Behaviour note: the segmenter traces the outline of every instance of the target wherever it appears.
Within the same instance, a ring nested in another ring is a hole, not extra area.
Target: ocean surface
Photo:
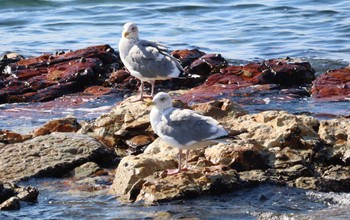
[[[236,64],[265,59],[287,57],[298,57],[310,62],[318,75],[330,69],[348,66],[350,59],[350,0],[331,0],[282,0],[248,1],[200,0],[192,1],[178,0],[174,1],[144,0],[125,1],[109,0],[92,1],[86,0],[0,0],[0,55],[8,51],[16,52],[27,57],[64,50],[74,50],[98,44],[108,44],[117,49],[123,24],[131,20],[138,24],[141,38],[160,42],[168,46],[170,50],[197,48],[207,53],[219,53],[231,62]],[[277,215],[282,219],[297,219],[301,218],[322,219],[347,219],[350,214],[349,194],[323,193],[305,191],[282,187],[264,186],[217,197],[207,197],[152,207],[130,206],[123,205],[103,192],[99,194],[73,194],[59,190],[61,187],[49,187],[37,180],[32,183],[42,190],[38,204],[25,206],[22,210],[13,212],[0,212],[0,219],[98,219],[141,218],[151,218],[162,212],[170,213],[173,218],[196,217],[202,219],[255,219],[259,216]],[[0,129],[8,129],[24,133],[28,132],[53,118],[63,117],[70,113],[82,120],[92,120],[113,107],[122,97],[114,96],[95,100],[85,99],[84,105],[68,106],[58,104],[42,103],[31,104],[25,103],[0,105]],[[280,103],[269,102],[265,105],[245,106],[251,113],[269,109],[283,109],[293,113],[309,113],[317,115],[331,114],[336,117],[350,114],[350,102],[316,102],[309,98]],[[269,199],[261,201],[261,195]],[[53,179],[53,186],[57,185]]]

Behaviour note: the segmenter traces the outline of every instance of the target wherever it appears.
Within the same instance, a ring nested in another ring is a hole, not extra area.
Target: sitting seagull
[[[172,99],[167,93],[159,92],[152,100],[153,107],[150,113],[150,120],[152,128],[157,135],[170,146],[179,148],[178,168],[174,170],[168,170],[168,174],[173,174],[181,172],[181,158],[182,150],[186,150],[185,170],[186,170],[189,150],[206,146],[218,143],[225,143],[229,133],[213,118],[201,115],[189,109],[180,109],[172,107]]]
[[[166,47],[157,43],[139,39],[139,34],[137,24],[128,21],[123,27],[122,37],[119,43],[119,51],[121,60],[131,75],[132,75],[141,80],[140,91],[140,97],[134,101],[143,100],[144,81],[151,83],[151,96],[153,97],[154,94],[155,80],[164,80],[178,77],[183,72],[183,68],[175,58],[170,55]]]

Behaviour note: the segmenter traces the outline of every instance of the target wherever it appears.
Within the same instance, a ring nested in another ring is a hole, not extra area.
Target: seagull
[[[189,150],[208,146],[213,144],[222,143],[227,143],[227,138],[230,138],[228,132],[216,120],[211,117],[201,115],[193,110],[174,108],[172,105],[172,99],[169,94],[162,92],[158,92],[154,97],[150,104],[153,105],[150,114],[150,120],[153,131],[164,141],[171,146],[179,149],[178,160],[178,168],[176,169],[167,170],[168,175],[175,174],[187,169],[187,166]],[[181,164],[183,150],[186,150],[186,156],[184,170]]]
[[[134,101],[143,100],[144,82],[149,82],[151,85],[151,98],[154,94],[155,80],[164,80],[179,77],[184,71],[178,60],[171,55],[170,54],[166,47],[158,43],[139,39],[139,33],[137,25],[132,22],[128,22],[123,27],[122,36],[119,43],[119,52],[121,60],[126,68],[130,73],[132,75],[141,80],[140,91],[140,97]]]

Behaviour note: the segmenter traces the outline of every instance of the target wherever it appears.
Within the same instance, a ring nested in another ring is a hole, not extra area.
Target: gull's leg
[[[181,171],[181,165],[182,153],[182,149],[179,149],[178,162],[178,168],[176,169],[168,169],[167,172],[169,175],[176,174],[176,173],[180,173]]]
[[[190,150],[186,149],[186,156],[185,161],[185,165],[183,170],[187,170],[188,166],[188,161],[189,151]]]
[[[151,80],[153,81],[150,81],[151,85],[151,97],[155,96],[154,95],[155,85],[155,80]]]
[[[132,101],[132,102],[141,101],[143,100],[144,84],[144,83],[141,79],[141,84],[139,88],[140,93],[138,98],[137,98],[133,100]]]

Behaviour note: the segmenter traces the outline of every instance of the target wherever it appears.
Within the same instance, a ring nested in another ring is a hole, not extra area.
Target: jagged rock
[[[316,78],[313,82],[311,90],[312,96],[318,100],[331,101],[350,101],[350,66],[340,69],[330,70]]]
[[[207,77],[207,76],[211,74],[217,73],[219,72],[221,68],[223,68],[227,66],[227,61],[220,55],[222,54],[207,54],[193,61],[190,65],[185,68],[185,71],[189,73],[189,74]]]
[[[40,136],[24,142],[23,143],[9,144],[0,149],[0,170],[3,170],[0,174],[0,181],[16,181],[28,179],[34,177],[58,177],[67,173],[76,167],[88,161],[94,161],[100,163],[106,162],[106,160],[112,160],[113,156],[113,152],[109,151],[102,145],[91,137],[82,134],[68,133],[59,133],[55,132],[48,135]],[[21,160],[21,164],[17,162]]]

